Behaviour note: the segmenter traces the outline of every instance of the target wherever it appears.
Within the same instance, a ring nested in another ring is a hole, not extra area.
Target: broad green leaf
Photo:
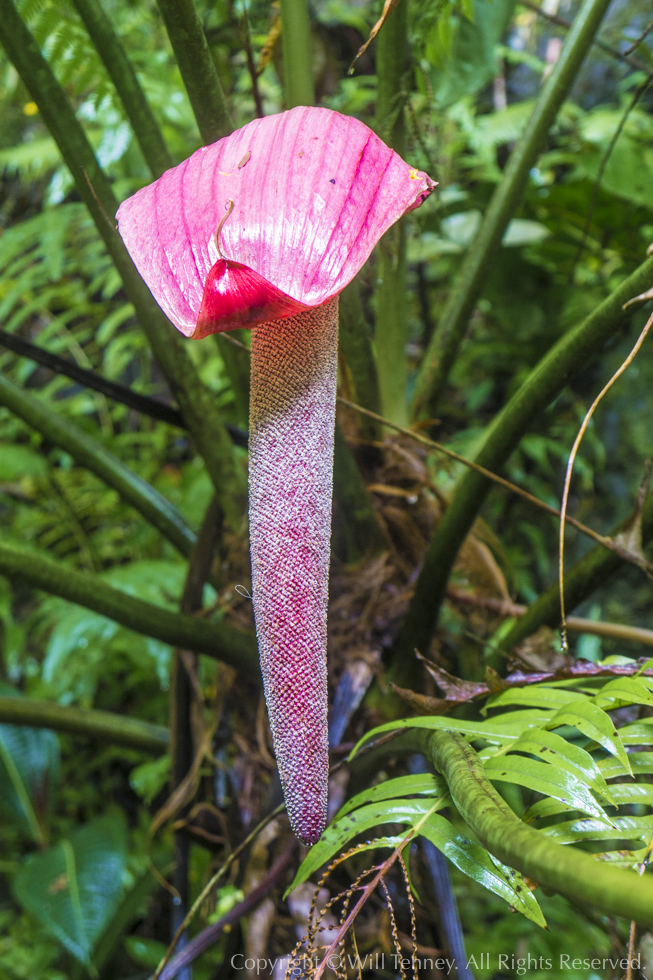
[[[434,808],[445,806],[450,799],[445,795],[439,802],[428,799],[402,800],[383,801],[365,806],[336,820],[328,826],[317,844],[313,846],[300,866],[290,887],[289,891],[307,879],[335,855],[346,849],[352,839],[373,827],[389,823],[406,825],[410,828]]]
[[[536,900],[518,873],[493,860],[485,848],[461,835],[447,819],[438,814],[432,814],[420,828],[420,834],[429,840],[439,850],[462,872],[492,892],[504,899],[508,904],[545,929],[546,923]]]
[[[611,818],[615,827],[610,827],[607,822],[599,819],[585,818],[559,823],[543,829],[542,832],[562,844],[575,843],[582,840],[640,840],[648,842],[653,834],[653,815],[644,817],[634,817],[628,816]]]
[[[537,243],[542,241],[551,234],[550,229],[538,222],[532,220],[516,218],[511,220],[502,238],[502,245],[505,247],[515,247],[528,245]]]
[[[101,817],[72,832],[69,837],[50,849],[27,857],[14,879],[14,893],[18,902],[41,922],[74,957],[89,967],[93,947],[116,910],[122,890],[126,858],[126,836],[123,822],[111,817]]]
[[[603,686],[593,699],[594,703],[603,706],[603,702],[617,701],[627,704],[638,703],[653,706],[653,696],[642,681],[636,678],[622,677],[609,682]]]
[[[125,936],[124,944],[127,951],[132,960],[138,965],[147,969],[149,973],[155,970],[165,954],[167,949],[167,944],[151,939],[136,935]]]
[[[139,796],[149,805],[170,778],[170,765],[171,761],[170,754],[166,753],[157,759],[143,763],[132,770],[129,777],[130,785]]]
[[[59,743],[55,733],[47,730],[4,724],[0,726],[0,811],[11,818],[39,844],[45,843],[46,824],[54,790],[58,782],[59,768]],[[0,693],[5,696],[16,696],[16,691],[7,685],[1,684]]]
[[[507,748],[507,752],[512,753],[520,752],[529,753],[553,765],[561,768],[585,783],[598,793],[610,800],[610,792],[604,776],[589,753],[553,732],[542,729],[531,729]]]
[[[532,727],[539,727],[550,721],[556,711],[525,710],[521,711],[507,712],[497,717],[482,722],[470,721],[463,719],[453,719],[441,716],[421,716],[389,722],[377,727],[366,734],[354,747],[349,758],[353,758],[363,745],[385,733],[410,728],[416,728],[430,730],[445,730],[469,735],[499,744],[506,744],[516,740],[524,731]]]
[[[578,177],[582,174],[592,181],[600,178],[602,188],[607,192],[646,208],[653,206],[653,195],[650,178],[653,168],[653,154],[648,136],[647,120],[636,109],[630,116],[610,154],[605,154],[609,143],[608,127],[620,125],[622,110],[599,105],[579,118],[581,142],[581,152],[577,153]]]
[[[48,464],[44,455],[25,445],[0,442],[0,484],[16,483],[25,477],[32,477],[43,476],[48,470]]]
[[[642,719],[639,721],[625,726],[619,729],[619,735],[624,745],[653,745],[653,725],[647,722],[653,723],[653,718],[650,719]]]
[[[506,755],[486,761],[485,766],[486,774],[491,781],[504,781],[518,784],[558,800],[583,812],[596,817],[604,816],[603,810],[594,799],[586,785],[580,782],[578,777],[552,765],[522,756],[514,755]]]
[[[495,708],[515,705],[557,709],[577,700],[584,700],[586,696],[578,691],[568,691],[558,688],[538,684],[536,685],[528,685],[522,688],[511,688],[493,696],[488,699],[484,709],[491,710]]]
[[[448,794],[446,782],[442,777],[429,773],[424,773],[399,777],[388,780],[363,791],[353,797],[344,804],[333,819],[337,821],[347,813],[364,805],[395,798],[404,798],[412,794],[434,796]]]
[[[647,852],[647,848],[645,847],[635,851],[624,850],[601,852],[593,855],[596,860],[615,865],[620,867],[636,869],[637,865],[643,860]]]
[[[653,774],[653,752],[634,752],[628,754],[628,758],[632,771],[635,775],[640,774]],[[627,771],[620,761],[613,756],[610,756],[598,761],[598,766],[601,772],[606,779],[620,776],[627,775]],[[625,744],[628,744],[622,734],[623,730],[619,731]]]
[[[132,925],[142,916],[142,912],[151,894],[160,887],[159,883],[152,873],[147,869],[120,901],[116,910],[94,946],[92,961],[93,967],[100,973],[106,962],[110,959]]]
[[[565,812],[569,813],[573,812],[577,809],[551,797],[547,797],[534,803],[523,815],[522,820],[527,823],[537,819],[542,819],[558,815]]]
[[[576,701],[572,705],[560,709],[551,719],[546,727],[552,729],[565,725],[573,726],[594,741],[601,745],[610,753],[618,757],[629,773],[630,769],[627,755],[618,733],[611,719],[608,714],[590,701]]]
[[[43,667],[43,676],[54,697],[92,704],[98,686],[103,682],[107,670],[124,669],[125,660],[133,670],[149,674],[154,667],[163,690],[168,685],[171,648],[162,641],[137,634],[112,620],[82,607],[74,606],[57,597],[51,597],[42,604],[41,614],[43,626],[51,626]],[[100,575],[103,580],[130,595],[166,607],[182,592],[185,573],[185,563],[165,560],[153,561],[142,560],[112,567]],[[208,586],[206,595],[212,594]]]
[[[496,46],[501,38],[514,7],[514,0],[494,0],[490,3],[479,1],[466,0],[461,5],[466,16],[462,16],[447,4],[439,10],[438,20],[434,25],[428,16],[420,32],[427,59],[431,66],[431,97],[439,107],[447,106],[468,94],[474,93],[484,86],[495,74],[497,62]]]
[[[611,784],[610,788],[612,793],[615,804],[619,806],[637,804],[653,804],[653,784],[647,783],[623,783],[619,784]]]

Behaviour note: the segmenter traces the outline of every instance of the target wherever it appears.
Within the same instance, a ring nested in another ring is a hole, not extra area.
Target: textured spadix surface
[[[418,206],[434,185],[427,175],[411,168],[360,121],[323,108],[298,107],[287,112],[255,120],[229,136],[201,150],[123,203],[118,211],[119,231],[139,270],[157,300],[175,325],[189,337],[195,334],[207,276],[219,257],[214,238],[228,201],[233,199],[234,209],[221,231],[221,248],[228,259],[246,266],[288,297],[307,307],[320,305],[343,289],[359,270],[384,232],[406,211]],[[243,325],[230,307],[212,329],[224,330]],[[278,317],[278,311],[268,315],[264,306],[257,310],[258,323]]]
[[[303,841],[317,841],[326,823],[328,764],[326,639],[337,359],[338,297],[323,305],[252,331],[252,392],[250,410],[250,542],[255,616],[264,687],[278,765],[291,824]]]
[[[122,204],[118,213],[120,234],[155,298],[181,331],[195,338],[237,327],[252,327],[252,376],[250,410],[250,533],[254,610],[263,679],[277,761],[293,830],[307,844],[317,841],[326,823],[328,771],[326,637],[337,356],[337,295],[356,274],[383,233],[406,211],[418,206],[435,185],[426,175],[412,169],[361,122],[326,109],[301,107],[253,122],[218,143],[203,149]],[[216,245],[216,230],[227,215],[219,235],[221,256]]]

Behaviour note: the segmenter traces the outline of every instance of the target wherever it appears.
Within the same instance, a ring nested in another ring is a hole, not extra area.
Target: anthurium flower
[[[338,293],[352,280],[386,230],[406,212],[420,205],[435,185],[427,175],[411,168],[360,121],[323,108],[302,107],[256,120],[211,146],[205,147],[124,202],[118,211],[119,231],[135,263],[160,306],[185,335],[196,338],[238,327],[253,327],[250,417],[249,511],[254,611],[264,686],[277,761],[291,823],[298,837],[309,844],[318,839],[326,823],[328,770],[326,636],[337,358]]]

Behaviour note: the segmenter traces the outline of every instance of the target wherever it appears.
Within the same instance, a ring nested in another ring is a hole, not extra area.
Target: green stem
[[[250,374],[250,357],[249,352],[238,347],[232,342],[232,338],[244,342],[246,331],[242,330],[234,330],[227,333],[218,333],[213,336],[224,364],[225,370],[231,384],[236,410],[237,423],[246,427],[248,423],[249,409]]]
[[[191,774],[197,748],[193,734],[193,710],[200,707],[193,685],[192,674],[197,668],[197,657],[192,658],[192,664],[188,660],[188,651],[174,650],[170,681],[171,791],[173,795]],[[210,569],[216,541],[222,518],[216,496],[214,494],[206,511],[189,563],[180,606],[180,612],[191,614],[199,612],[203,605],[204,586]],[[179,899],[173,903],[171,911],[171,924],[173,937],[184,918],[188,907],[190,842],[188,835],[180,827],[173,832],[175,863],[172,882]],[[187,817],[191,805],[189,801],[176,810],[176,818],[182,820]]]
[[[203,142],[208,145],[229,134],[234,128],[225,97],[202,25],[192,0],[157,0],[157,5],[162,16]]]
[[[623,304],[649,287],[653,277],[653,258],[649,258],[630,276],[583,322],[566,333],[542,359],[486,430],[473,462],[495,472],[500,471],[531,423],[561,391],[575,373],[587,365],[619,328],[630,312],[623,312]],[[430,542],[407,615],[395,647],[393,680],[401,686],[410,686],[413,649],[426,650],[444,598],[448,579],[459,548],[468,534],[492,483],[475,470],[468,470],[461,478],[452,496],[452,501]]]
[[[147,336],[150,346],[166,377],[216,489],[227,523],[235,529],[241,524],[246,489],[244,475],[236,460],[229,437],[220,417],[214,397],[201,383],[183,337],[172,326],[155,302],[132,262],[116,230],[113,220],[117,205],[110,183],[98,163],[90,144],[50,66],[41,53],[34,39],[18,14],[12,0],[0,0],[0,41],[39,109],[72,175],[124,284],[125,291]]]
[[[380,415],[380,400],[377,371],[371,341],[371,332],[364,313],[358,281],[354,279],[340,295],[340,315],[339,332],[340,348],[353,384],[352,401]],[[380,438],[381,427],[377,422],[363,415],[358,421],[362,437],[375,441]]]
[[[503,177],[492,197],[480,229],[463,261],[427,350],[417,379],[415,393],[415,414],[433,416],[437,400],[446,382],[471,316],[506,228],[521,202],[531,170],[560,108],[567,97],[580,67],[591,45],[611,0],[584,0],[552,72],[543,87],[524,132],[512,153]]]
[[[310,106],[315,105],[315,94],[312,69],[313,51],[309,12],[307,0],[281,0],[282,43],[284,74],[284,92],[287,110],[299,105]]]
[[[188,556],[196,540],[196,536],[180,513],[166,499],[115,456],[71,422],[61,417],[47,405],[0,374],[0,403],[36,430],[49,441],[69,453],[78,464],[92,472],[104,482],[115,490],[170,541],[181,554]]]
[[[156,178],[173,165],[159,127],[136,76],[134,69],[108,17],[97,0],[74,0],[75,5],[98,54],[104,64],[108,74],[116,89],[147,164],[152,174]]]
[[[495,669],[499,670],[505,666],[505,657],[528,637],[532,635],[542,626],[556,627],[560,625],[560,596],[557,580],[530,605],[493,649],[486,662]],[[565,606],[569,611],[582,602],[611,575],[624,564],[619,555],[598,545],[590,551],[571,567],[565,570]],[[642,545],[648,544],[653,537],[653,496],[647,500],[642,513]],[[609,532],[609,537],[614,538],[624,529],[621,525]]]
[[[142,634],[153,637],[171,645],[211,656],[253,676],[258,676],[258,661],[254,634],[185,614],[171,612],[160,606],[135,598],[108,584],[98,577],[84,573],[22,548],[0,544],[0,573],[11,581],[20,580],[32,586],[90,609]]]
[[[543,833],[523,823],[510,808],[488,780],[480,758],[460,735],[440,731],[423,733],[423,750],[434,766],[445,778],[456,807],[480,842],[499,860],[537,882],[542,888],[562,895],[583,907],[589,906],[597,909],[603,914],[624,917],[645,925],[653,925],[653,881],[649,876],[639,877],[636,872],[610,866],[571,846],[563,846],[553,841]]]
[[[407,369],[406,345],[407,341],[407,318],[406,243],[404,221],[399,221],[382,237],[377,250],[377,288],[375,292],[375,343],[381,406],[381,413],[392,421],[404,425],[408,420],[406,395]],[[406,134],[405,129],[404,94],[408,57],[407,18],[407,3],[400,3],[381,30],[376,40],[377,90],[376,115],[376,129],[382,139],[400,155],[404,155]]]
[[[116,744],[161,755],[168,749],[170,736],[167,728],[123,715],[20,697],[10,697],[0,696],[0,723],[47,729],[68,733],[85,735],[105,743]]]
[[[340,538],[344,546],[345,560],[346,564],[352,564],[380,553],[389,548],[389,544],[379,523],[373,503],[355,459],[338,425],[336,424],[334,454],[334,500],[336,507],[336,518],[334,522],[334,538]]]

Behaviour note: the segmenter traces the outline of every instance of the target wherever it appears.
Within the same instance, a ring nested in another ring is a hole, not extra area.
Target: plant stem
[[[12,0],[0,0],[0,41],[37,105],[70,170],[82,198],[86,204],[111,257],[123,281],[128,299],[133,303],[136,314],[185,418],[190,432],[204,460],[219,497],[228,524],[235,529],[240,525],[244,508],[245,486],[244,475],[237,463],[229,437],[220,417],[214,397],[201,383],[184,339],[171,325],[154,300],[134,266],[116,230],[113,220],[117,205],[110,183],[99,165],[85,134],[52,70],[17,12]]]
[[[204,145],[209,144],[228,135],[234,128],[225,97],[202,25],[192,0],[157,0],[157,4],[165,25]]]
[[[182,555],[188,556],[196,540],[196,536],[181,514],[162,495],[115,456],[71,422],[61,417],[47,405],[0,374],[0,403],[37,431],[47,440],[69,453],[78,464],[92,472],[108,485],[114,489],[173,544]]]
[[[339,332],[340,348],[353,384],[352,401],[376,413],[380,413],[380,400],[377,370],[371,342],[371,332],[364,313],[358,281],[354,279],[340,294],[340,315]],[[362,437],[374,441],[380,438],[381,427],[376,421],[363,416],[359,424]]]
[[[76,362],[53,353],[16,335],[0,329],[0,345],[47,368],[55,374],[63,375],[94,391],[98,391],[106,397],[125,405],[142,414],[185,430],[186,423],[178,410],[164,402],[135,392],[129,387],[109,380],[95,371],[80,367]]]
[[[237,416],[238,425],[247,425],[249,405],[250,369],[250,359],[249,352],[238,347],[233,343],[233,339],[244,339],[245,330],[232,330],[228,336],[224,333],[217,333],[213,335],[216,344],[225,367],[226,373],[231,383]]]
[[[11,581],[20,580],[32,586],[90,609],[142,634],[153,637],[171,645],[206,654],[254,677],[258,676],[255,638],[250,633],[188,615],[171,612],[160,606],[136,598],[104,582],[101,578],[84,573],[25,549],[0,543],[0,574],[7,576]]]
[[[191,770],[196,752],[192,730],[192,709],[197,697],[194,693],[191,672],[196,670],[197,658],[189,655],[188,651],[175,650],[171,674],[170,728],[171,738],[171,790],[173,794],[186,779]],[[202,610],[204,587],[210,568],[221,516],[217,498],[214,494],[208,507],[190,559],[180,607],[181,613],[192,614]],[[179,829],[174,832],[175,867],[173,874],[173,885],[177,894],[171,909],[171,927],[173,938],[185,918],[189,900],[189,875],[190,841],[185,833]],[[183,819],[187,815],[189,808],[187,804],[177,811],[177,819]],[[184,970],[180,975],[182,980],[192,980],[191,970]],[[180,942],[182,947],[186,945],[187,935],[183,933]]]
[[[582,907],[591,906],[603,914],[629,918],[646,925],[653,925],[653,882],[650,877],[639,878],[635,872],[610,866],[573,847],[558,844],[539,831],[523,823],[510,808],[488,780],[480,758],[471,746],[459,735],[442,731],[422,733],[424,752],[446,780],[455,805],[473,832],[492,855],[536,882],[545,889],[565,896]]]
[[[109,18],[105,13],[98,0],[73,0],[75,5],[98,54],[102,61],[117,91],[148,167],[155,179],[173,164],[159,127],[136,76],[134,69]]]
[[[0,344],[18,354],[48,368],[56,374],[61,374],[94,391],[98,391],[106,397],[158,421],[187,430],[187,424],[179,410],[158,399],[143,395],[122,384],[107,379],[95,371],[79,367],[75,362],[55,354],[16,335],[0,329]],[[248,439],[246,430],[227,423],[225,427],[234,445],[246,448]],[[240,374],[246,382],[244,386],[248,397],[249,382],[248,355],[244,355],[247,361],[247,372]],[[214,337],[225,337],[222,333]]]
[[[334,499],[339,520],[333,531],[344,540],[346,564],[352,564],[388,549],[389,544],[379,523],[371,498],[354,457],[339,427],[336,425],[334,451]]]
[[[506,228],[521,202],[531,170],[560,108],[567,97],[580,67],[591,45],[611,0],[584,0],[552,72],[542,89],[523,134],[512,153],[501,181],[493,195],[481,226],[460,267],[426,353],[417,379],[415,393],[415,415],[432,415],[457,354],[471,316]]]
[[[0,696],[0,723],[47,729],[67,733],[84,735],[105,743],[116,744],[161,755],[169,748],[170,734],[167,728],[130,717],[93,709],[89,709],[20,697],[10,697]]]
[[[300,105],[311,106],[315,104],[315,94],[312,69],[313,49],[309,10],[307,0],[280,0],[282,29],[281,37],[283,54],[285,103],[287,109]]]
[[[382,237],[377,249],[377,287],[375,291],[375,345],[382,414],[399,424],[406,424],[408,418],[406,396],[407,364],[406,352],[407,332],[406,245],[404,221],[400,220]],[[376,40],[377,99],[376,106],[376,129],[382,139],[402,157],[405,151],[405,137],[404,88],[408,61],[407,4],[400,2],[380,31]]]
[[[579,325],[567,332],[541,360],[503,409],[496,416],[485,432],[473,462],[495,472],[499,471],[516,447],[532,421],[564,387],[575,373],[587,365],[628,316],[622,305],[647,288],[653,276],[653,258],[649,258]],[[412,650],[426,651],[446,590],[446,585],[458,551],[467,535],[492,484],[476,470],[469,470],[460,479],[452,496],[452,500],[429,544],[411,603],[393,653],[393,680],[402,686],[411,686],[413,663]]]
[[[560,594],[557,582],[543,592],[525,611],[493,650],[486,663],[498,670],[505,665],[505,657],[529,636],[533,635],[543,625],[554,627],[560,624]],[[598,545],[565,571],[565,605],[571,609],[580,604],[613,573],[622,566],[622,558]],[[642,545],[648,544],[653,537],[653,496],[647,500],[642,512]],[[608,535],[615,539],[623,529],[621,524]]]

